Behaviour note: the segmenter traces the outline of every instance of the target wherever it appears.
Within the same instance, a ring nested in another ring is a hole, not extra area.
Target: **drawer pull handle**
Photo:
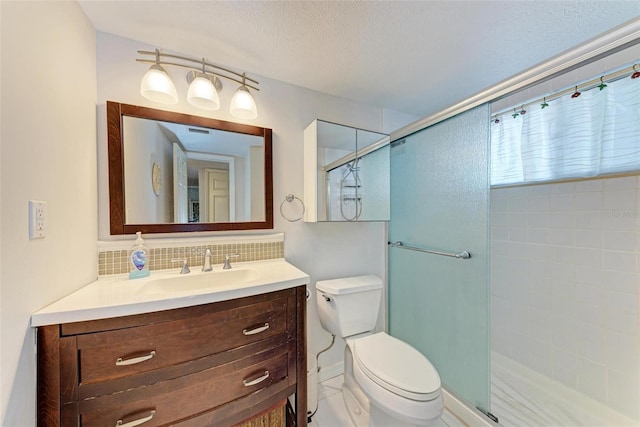
[[[247,336],[257,334],[269,329],[270,326],[269,323],[264,323],[264,325],[253,329],[243,329],[243,334]]]
[[[125,423],[124,423],[122,419],[118,420],[116,423],[116,427],[134,427],[140,425],[149,421],[153,418],[156,412],[155,410],[151,410],[149,415],[146,417],[135,420]]]
[[[152,350],[149,354],[142,356],[132,358],[128,359],[118,358],[116,361],[116,366],[125,366],[137,364],[148,360],[153,358],[156,354],[156,352]]]
[[[243,382],[244,386],[249,387],[260,383],[269,378],[269,371],[265,370],[264,374],[261,376],[253,380],[246,380],[248,379],[243,380]]]

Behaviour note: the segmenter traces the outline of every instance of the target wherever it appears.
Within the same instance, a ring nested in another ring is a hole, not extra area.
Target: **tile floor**
[[[492,412],[499,417],[500,425],[507,427],[546,427],[550,426],[579,427],[640,427],[640,423],[602,409],[596,410],[597,403],[584,399],[579,400],[567,390],[562,390],[539,382],[521,366],[516,371],[512,366],[501,363],[496,364],[495,355],[492,367]],[[353,427],[345,406],[341,389],[344,377],[341,375],[325,381],[319,385],[318,398],[318,409],[309,427]],[[446,410],[436,427],[462,427],[468,426]]]
[[[343,376],[341,375],[325,381],[319,385],[318,402],[318,409],[316,413],[312,418],[312,422],[308,425],[311,427],[351,427],[353,426],[346,409],[343,398],[341,389],[343,381]],[[446,410],[442,418],[434,427],[463,427],[467,426]]]

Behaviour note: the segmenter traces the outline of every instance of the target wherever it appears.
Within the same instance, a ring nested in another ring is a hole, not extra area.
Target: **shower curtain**
[[[444,386],[486,413],[490,409],[489,344],[488,217],[489,207],[489,106],[484,104],[397,141],[391,144],[391,220],[389,226],[389,242],[401,242],[405,247],[389,246],[389,329],[391,334],[411,344],[428,357],[438,371]],[[472,257],[465,259],[410,250],[405,246],[453,253],[468,251]]]

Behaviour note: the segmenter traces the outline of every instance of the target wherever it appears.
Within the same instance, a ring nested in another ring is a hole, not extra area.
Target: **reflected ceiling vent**
[[[211,132],[207,129],[205,129],[189,127],[188,130],[190,132],[204,134],[208,134]]]

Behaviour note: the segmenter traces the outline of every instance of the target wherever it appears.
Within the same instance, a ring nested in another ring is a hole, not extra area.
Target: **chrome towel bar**
[[[405,245],[400,240],[395,242],[388,242],[388,246],[398,248],[411,250],[421,252],[445,256],[452,257],[460,259],[467,259],[471,258],[471,254],[467,251],[463,251],[455,253],[450,253],[438,251],[431,250],[410,246]]]

